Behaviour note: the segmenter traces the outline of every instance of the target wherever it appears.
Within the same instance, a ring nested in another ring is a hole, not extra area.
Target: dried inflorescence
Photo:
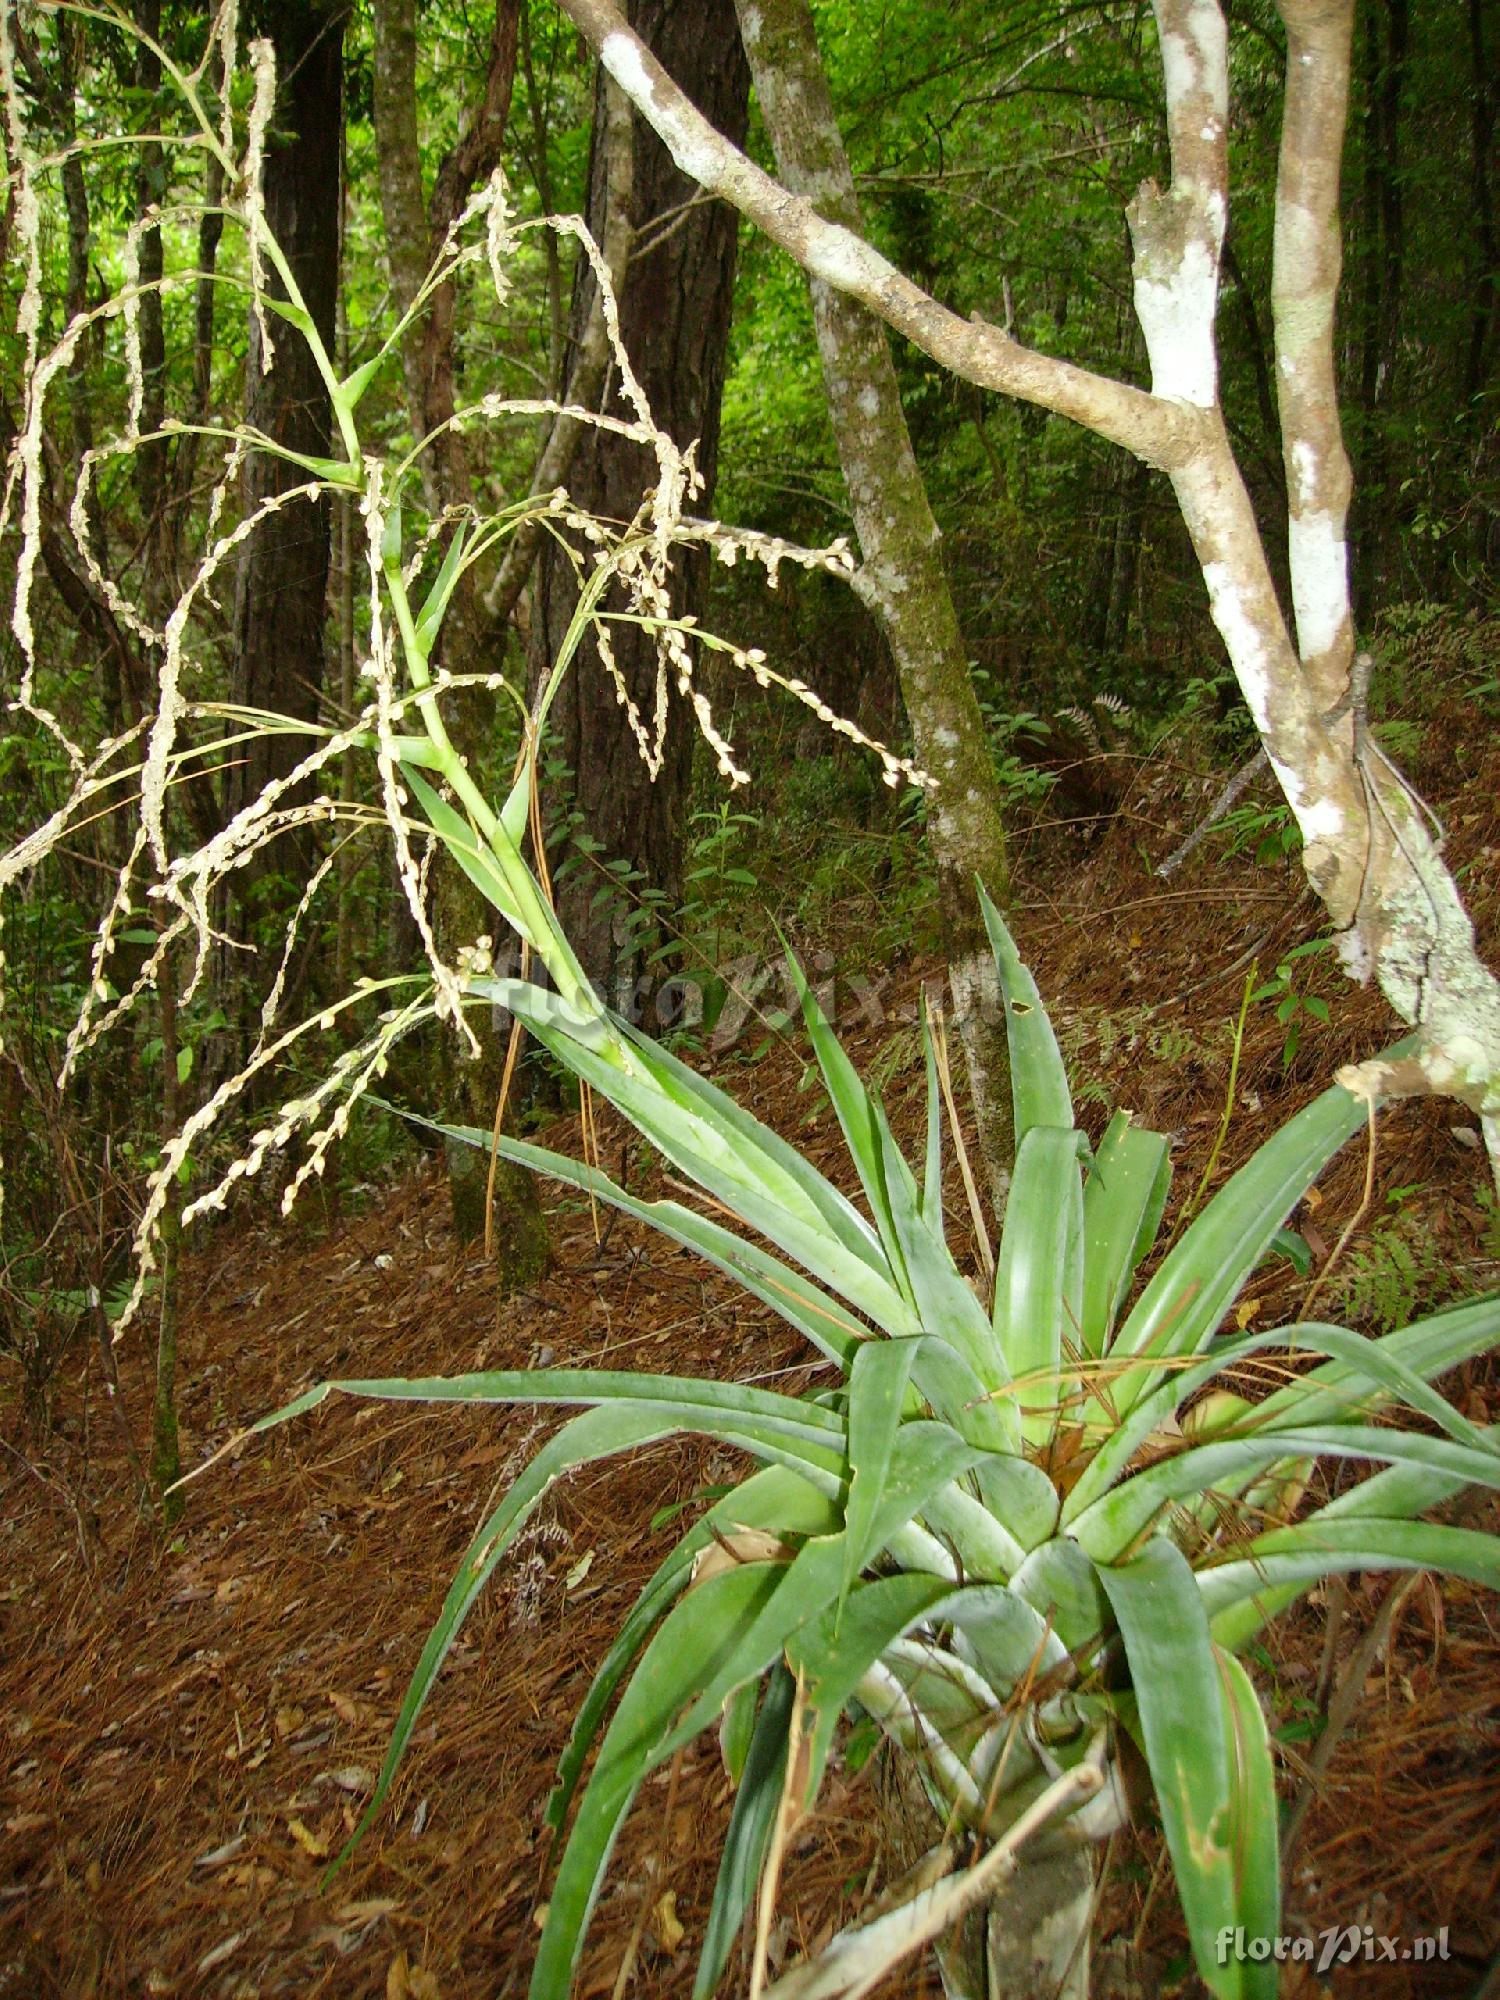
[[[314,867],[291,919],[248,1057],[185,1121],[151,1177],[136,1239],[137,1280],[120,1329],[139,1307],[159,1225],[185,1160],[247,1089],[311,1033],[336,1026],[344,1010],[385,987],[392,1005],[358,1046],[327,1058],[321,1082],[287,1099],[215,1181],[183,1210],[184,1220],[223,1205],[231,1188],[300,1136],[306,1151],[282,1198],[287,1207],[345,1130],[354,1101],[382,1072],[395,1041],[435,1015],[476,1044],[464,1017],[465,954],[446,964],[427,911],[433,828],[413,813],[401,762],[415,729],[431,754],[424,759],[472,818],[482,808],[444,723],[441,698],[456,686],[479,683],[518,699],[501,675],[432,673],[404,602],[444,543],[462,535],[464,567],[480,561],[538,514],[572,553],[590,625],[648,771],[660,771],[674,685],[731,784],[749,781],[696,676],[697,650],[717,651],[764,687],[777,686],[880,759],[887,783],[926,783],[922,773],[834,713],[808,685],[775,671],[762,651],[740,647],[671,612],[673,565],[684,546],[707,546],[721,562],[758,561],[773,585],[783,562],[852,577],[855,563],[845,542],[815,551],[690,515],[703,483],[694,455],[658,428],[623,343],[609,267],[578,217],[518,219],[498,169],[453,224],[408,317],[386,335],[381,355],[394,355],[409,318],[462,266],[486,265],[497,300],[508,293],[507,264],[523,231],[544,227],[576,241],[597,282],[623,417],[543,400],[487,395],[453,415],[452,428],[519,417],[571,418],[627,437],[652,453],[657,475],[634,520],[622,528],[589,518],[560,489],[488,517],[462,508],[428,521],[401,559],[402,504],[431,436],[394,464],[364,449],[355,422],[359,381],[342,382],[308,321],[304,327],[334,410],[347,461],[329,468],[298,460],[308,477],[242,512],[236,506],[249,453],[283,448],[245,423],[167,424],[145,435],[140,301],[199,282],[195,268],[169,268],[149,283],[139,277],[144,232],[196,213],[188,203],[144,210],[124,233],[121,288],[73,318],[44,354],[39,183],[68,153],[43,160],[30,144],[14,63],[11,17],[0,9],[0,75],[13,216],[27,271],[18,323],[26,342],[28,398],[0,501],[0,527],[20,534],[11,620],[23,667],[10,704],[58,739],[72,769],[71,795],[46,823],[0,859],[0,891],[40,863],[88,811],[126,809],[128,786],[139,784],[137,816],[93,946],[89,980],[60,1065],[63,1085],[84,1053],[174,969],[181,1005],[199,988],[223,943],[220,886],[288,829],[346,823],[346,837],[375,827],[387,837],[428,964],[428,978],[363,986],[311,1020],[280,1026],[292,953],[334,864],[331,853]],[[265,518],[332,490],[355,497],[364,529],[368,638],[358,667],[364,700],[335,727],[303,726],[310,746],[287,774],[271,779],[209,838],[174,847],[173,789],[245,735],[288,726],[279,719],[214,700],[197,636],[213,582]],[[103,337],[118,320],[128,395],[121,434],[81,453],[66,518],[91,586],[154,666],[155,711],[129,731],[85,749],[36,695],[37,649],[32,607],[46,498],[45,429],[49,395],[89,337]],[[187,74],[158,51],[188,115],[184,132],[156,135],[163,145],[210,159],[226,193],[221,212],[244,231],[257,362],[270,366],[269,288],[273,279],[294,309],[302,304],[293,275],[266,222],[260,182],[277,81],[269,44],[250,44],[251,101],[240,133],[232,104],[237,58],[236,0],[224,0],[198,68]],[[190,432],[221,453],[198,533],[196,565],[159,625],[109,572],[90,543],[89,512],[100,469],[154,441]],[[656,634],[659,668],[648,714],[635,702],[615,662],[610,626],[623,618]],[[154,912],[155,946],[122,992],[109,976],[122,926],[145,908]],[[348,802],[329,781],[351,750],[373,756],[379,776],[377,803]],[[534,743],[551,688],[525,730]]]

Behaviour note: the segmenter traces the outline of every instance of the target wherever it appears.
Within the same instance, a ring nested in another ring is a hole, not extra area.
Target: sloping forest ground
[[[137,1478],[92,1360],[78,1349],[42,1437],[0,1405],[0,1996],[327,1995],[493,2000],[524,1991],[547,1874],[540,1813],[570,1718],[625,1609],[668,1543],[651,1518],[724,1475],[710,1450],[678,1443],[560,1484],[451,1655],[385,1813],[328,1890],[317,1883],[372,1784],[404,1686],[476,1518],[543,1434],[526,1413],[337,1403],[223,1459],[192,1487],[181,1526],[163,1542],[136,1508]],[[190,1256],[183,1293],[184,1459],[193,1464],[317,1377],[593,1363],[800,1383],[804,1356],[793,1333],[682,1251],[549,1192],[555,1265],[534,1290],[497,1308],[483,1259],[456,1252],[442,1182],[429,1167],[341,1218],[231,1222]],[[1225,1107],[1232,1027],[1251,960],[1265,978],[1316,925],[1293,862],[1270,868],[1208,842],[1169,883],[1148,872],[1213,790],[1146,766],[1102,830],[1038,830],[1020,846],[1015,925],[1059,1025],[1094,1136],[1117,1101],[1177,1139],[1177,1201],[1201,1174]],[[1284,1992],[1431,1997],[1476,1993],[1500,1943],[1500,1604],[1467,1586],[1421,1584],[1364,1681],[1300,1842],[1287,1892],[1288,1930],[1365,1924],[1402,1942],[1448,1927],[1446,1963],[1361,1962],[1319,1980],[1292,1966]],[[1343,1315],[1366,1327],[1496,1281],[1500,1235],[1468,1116],[1432,1102],[1381,1117],[1372,1191],[1333,1285]],[[644,1792],[615,1858],[577,1987],[586,1999],[624,1992],[687,1995],[730,1797],[715,1748],[705,1739]],[[1220,1178],[1356,1052],[1371,1052],[1391,1028],[1379,999],[1349,991],[1321,955],[1298,961],[1290,991],[1329,999],[1329,1026],[1297,1009],[1305,1035],[1292,1063],[1274,1003],[1251,1007]],[[790,1859],[772,1945],[785,1962],[876,1898],[902,1864],[885,1843],[880,1756],[855,1771],[838,1764]],[[1448,822],[1451,855],[1492,958],[1500,936],[1500,747],[1476,739],[1474,711],[1456,696],[1425,727],[1412,775]],[[1186,1991],[1180,1927],[1149,1825],[1113,1849],[1095,1938],[1142,1947],[1133,1993]],[[838,1135],[790,1040],[744,1037],[720,1069],[734,1093],[837,1174]],[[911,958],[879,989],[885,1019],[845,1003],[837,1011],[856,1061],[882,1075],[899,1132],[920,1128],[922,1075],[914,1034],[899,1018],[935,965]],[[1315,1603],[1269,1634],[1255,1672],[1284,1736],[1286,1796],[1298,1794],[1328,1617]],[[1367,1153],[1351,1145],[1297,1224],[1325,1255],[1362,1206]],[[1294,1317],[1306,1281],[1280,1262],[1253,1281],[1247,1325]],[[129,1339],[119,1356],[126,1423],[142,1439],[149,1409],[148,1342]],[[1389,1585],[1356,1578],[1336,1644],[1342,1674]],[[1472,1418],[1500,1420],[1500,1373],[1491,1361],[1447,1386]],[[655,1172],[607,1117],[602,1156],[649,1189]],[[909,1968],[883,1990],[937,1994],[936,1973]],[[561,1119],[545,1141],[571,1150],[577,1127]],[[949,1174],[955,1230],[964,1198]]]

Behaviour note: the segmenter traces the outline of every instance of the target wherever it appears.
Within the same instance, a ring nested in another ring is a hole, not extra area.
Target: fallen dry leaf
[[[236,1858],[245,1846],[247,1835],[239,1834],[219,1846],[206,1851],[195,1858],[193,1865],[196,1869],[209,1870],[219,1867]]]
[[[794,1551],[776,1535],[758,1529],[740,1529],[716,1535],[714,1541],[699,1551],[692,1565],[690,1588],[695,1588],[713,1576],[738,1566],[751,1563],[790,1560]]]
[[[293,1735],[301,1726],[305,1719],[305,1711],[301,1706],[285,1705],[276,1710],[273,1720],[277,1736],[284,1741]]]
[[[327,1840],[313,1833],[300,1818],[293,1816],[287,1819],[288,1828],[299,1846],[314,1859],[325,1859],[329,1850]]]
[[[375,1774],[366,1767],[359,1765],[350,1765],[329,1771],[326,1776],[341,1790],[358,1796],[374,1788]]]
[[[350,1697],[341,1693],[330,1691],[327,1695],[327,1699],[340,1719],[347,1724],[353,1725],[358,1722],[359,1714],[355,1701]]]
[[[200,1959],[195,1969],[200,1976],[212,1970],[230,1957],[243,1941],[245,1932],[236,1932],[229,1935]]]
[[[657,1941],[666,1954],[675,1954],[686,1934],[685,1927],[677,1917],[675,1903],[675,1890],[666,1890],[657,1901],[652,1911],[652,1928]]]
[[[341,1923],[362,1924],[390,1914],[400,1908],[399,1900],[392,1898],[371,1898],[351,1902],[340,1906],[335,1912],[336,1917]]]

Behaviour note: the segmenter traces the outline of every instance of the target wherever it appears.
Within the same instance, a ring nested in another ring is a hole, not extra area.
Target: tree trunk
[[[166,1202],[160,1224],[158,1341],[152,1412],[151,1479],[165,1529],[173,1527],[183,1511],[182,1495],[170,1491],[180,1476],[180,1441],[176,1402],[179,1320],[181,1205],[176,1199]],[[178,1073],[177,963],[175,954],[169,949],[157,977],[160,1008],[162,1077],[161,1136],[163,1150],[179,1136],[182,1123],[182,1094]]]
[[[415,298],[477,181],[491,171],[503,145],[515,74],[519,0],[498,0],[482,102],[462,123],[462,137],[440,165],[430,197],[424,198],[416,92],[417,30],[414,0],[375,0],[374,107],[381,206],[393,292],[402,313]],[[481,1151],[450,1142],[444,1152],[455,1235],[464,1246],[488,1239],[494,1249],[499,1293],[502,1298],[536,1280],[549,1258],[546,1228],[533,1176],[508,1162],[491,1163]],[[447,426],[456,408],[457,285],[451,278],[435,290],[424,317],[409,328],[402,348],[408,411],[414,437],[441,433],[421,461],[424,493],[431,514],[471,503],[473,488],[463,438]],[[481,1054],[469,1061],[454,1036],[443,1039],[436,1086],[444,1115],[487,1127],[492,1120],[503,1073],[504,1038],[489,1023],[477,1028]],[[475,887],[445,854],[436,862],[433,918],[439,949],[449,960],[495,922]],[[482,629],[470,571],[464,572],[454,593],[440,641],[442,655],[457,673],[480,671],[494,664],[495,635]],[[449,725],[465,754],[482,761],[490,747],[495,707],[487,689],[454,690],[446,700]]]
[[[1346,533],[1350,480],[1335,389],[1333,329],[1340,268],[1339,172],[1348,96],[1353,0],[1280,0],[1289,45],[1277,189],[1272,318],[1289,509],[1288,551],[1297,637],[1288,628],[1219,402],[1215,320],[1228,197],[1228,27],[1215,0],[1153,0],[1159,38],[1172,54],[1164,69],[1172,183],[1144,182],[1130,208],[1135,299],[1154,382],[1146,391],[1025,347],[1001,327],[962,317],[932,299],[869,244],[766,175],[705,121],[607,0],[558,0],[634,103],[706,189],[727,197],[808,270],[863,303],[961,378],[1078,421],[1168,474],[1206,586],[1209,607],[1279,783],[1304,837],[1304,868],[1337,933],[1342,964],[1359,983],[1375,978],[1398,1016],[1419,1030],[1414,1048],[1398,1060],[1376,1058],[1340,1070],[1339,1082],[1371,1103],[1426,1093],[1453,1096],[1479,1112],[1492,1166],[1500,1181],[1500,983],[1477,953],[1472,923],[1415,794],[1368,740],[1350,604]]]
[[[1405,231],[1400,151],[1403,85],[1409,44],[1407,0],[1369,0],[1364,27],[1364,260],[1359,385],[1359,477],[1356,487],[1354,606],[1361,626],[1368,626],[1385,594],[1393,556],[1394,500],[1390,434],[1393,384],[1399,358]]]
[[[976,879],[1003,905],[1009,885],[999,789],[939,546],[939,535],[911,445],[885,330],[868,310],[818,277],[809,284],[830,413],[863,557],[855,587],[883,626],[897,666],[917,761],[934,780],[928,819],[954,1003],[979,1123],[981,1144],[998,1208],[1003,1208],[1013,1141],[1007,1056],[993,963],[975,890]],[[820,215],[857,233],[863,227],[853,177],[840,137],[807,0],[739,0],[742,31],[763,116],[785,185],[816,200]]]
[[[333,351],[340,244],[343,8],[340,0],[273,0],[258,10],[252,27],[273,42],[278,76],[276,111],[267,141],[263,181],[266,222],[284,252],[326,350]],[[323,683],[332,504],[325,493],[315,500],[297,499],[260,521],[245,543],[237,580],[233,699],[302,721],[316,719]],[[294,452],[326,458],[331,449],[331,413],[327,391],[305,338],[287,323],[269,314],[273,354],[267,367],[259,316],[251,314],[246,422]],[[253,739],[242,746],[225,785],[230,816],[294,765],[306,749],[300,737],[282,733]],[[246,460],[242,500],[247,513],[306,480],[302,470],[269,453],[256,452]],[[270,853],[288,867],[288,842],[260,855],[260,873]]]
[[[584,644],[553,705],[554,751],[572,774],[557,798],[605,860],[623,859],[634,876],[625,900],[596,898],[608,880],[580,854],[558,885],[559,914],[584,967],[615,1004],[631,1009],[643,960],[626,915],[643,891],[680,899],[684,820],[695,730],[674,689],[663,769],[653,784],[593,644]],[[705,479],[703,507],[711,506],[735,262],[737,219],[729,207],[700,199],[696,182],[679,168],[653,132],[636,126],[631,215],[636,243],[619,303],[623,341],[658,424],[682,447],[698,438],[697,464]],[[631,22],[714,126],[738,144],[747,130],[749,78],[731,0],[635,0]],[[656,459],[638,444],[591,429],[579,440],[568,488],[579,509],[616,521],[631,521],[656,475]],[[548,542],[541,551],[531,629],[533,682],[545,678],[577,604],[574,572],[565,555]],[[619,626],[611,635],[623,681],[647,713],[654,707],[657,669],[656,641],[641,628]],[[597,239],[606,232],[608,163],[606,87],[601,76],[596,102],[587,220]],[[705,555],[680,557],[672,610],[679,616],[698,610],[704,586]],[[595,289],[590,268],[580,259],[574,289],[570,334],[581,349]],[[569,360],[570,401],[576,360]]]

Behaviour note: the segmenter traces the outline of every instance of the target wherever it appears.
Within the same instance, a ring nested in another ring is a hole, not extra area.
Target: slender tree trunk
[[[632,112],[622,92],[607,76],[603,81],[603,131],[597,141],[603,152],[602,235],[599,245],[616,299],[624,290],[632,247],[631,200],[634,144]],[[613,360],[601,291],[593,285],[587,315],[572,352],[566,388],[568,408],[598,411]],[[532,571],[545,532],[539,512],[522,520],[508,544],[499,575],[486,602],[486,610],[497,625],[509,619],[517,607]],[[559,412],[536,460],[528,492],[536,499],[569,484],[574,460],[589,426],[582,418]],[[549,383],[559,397],[563,393],[549,353]],[[557,238],[549,230],[549,291]],[[559,364],[564,346],[558,337]]]
[[[1487,363],[1500,291],[1500,248],[1497,244],[1493,194],[1494,138],[1500,87],[1489,65],[1496,51],[1486,49],[1484,0],[1468,0],[1469,43],[1472,73],[1470,91],[1473,162],[1473,272],[1470,282],[1470,331],[1462,386],[1466,410],[1479,395],[1488,379]]]
[[[653,132],[636,127],[631,212],[636,244],[619,302],[623,342],[658,423],[681,447],[698,438],[697,463],[706,480],[702,506],[711,506],[735,262],[737,218],[721,203],[705,201]],[[552,708],[556,753],[572,774],[565,798],[584,832],[606,859],[624,859],[636,876],[633,888],[680,899],[684,820],[695,730],[674,689],[665,765],[653,784],[593,645],[583,646]],[[631,22],[717,129],[739,144],[747,128],[749,79],[731,0],[636,0]],[[585,968],[615,1003],[632,1006],[642,962],[620,908],[597,896],[606,879],[584,860],[558,880],[559,913]],[[632,520],[656,474],[655,459],[640,445],[590,429],[579,440],[568,487],[577,506],[618,523]],[[548,544],[541,551],[531,629],[533,681],[542,680],[556,656],[576,604],[575,574],[565,554]],[[622,677],[646,713],[654,708],[657,662],[654,638],[638,628],[618,627],[612,637]],[[604,235],[608,219],[608,95],[602,77],[596,101],[587,219],[597,239]],[[584,347],[596,291],[591,271],[580,259],[574,288],[568,401]],[[703,556],[683,557],[672,607],[678,616],[697,610],[706,576]]]
[[[118,733],[129,709],[139,706],[141,678],[130,642],[87,570],[88,557],[107,574],[110,558],[107,529],[97,481],[92,481],[85,500],[84,531],[88,546],[76,559],[56,517],[44,524],[43,555],[50,575],[68,607],[101,638],[99,692],[109,731]],[[58,24],[58,68],[56,78],[48,72],[18,15],[13,24],[15,46],[31,86],[57,132],[63,159],[61,181],[67,224],[67,266],[64,309],[69,322],[87,309],[91,245],[90,205],[81,156],[77,150],[76,75],[83,24],[63,17]],[[88,344],[80,341],[67,365],[66,380],[74,471],[94,444],[93,406],[88,378]],[[17,427],[7,414],[7,429],[13,436]]]
[[[1390,425],[1393,382],[1398,360],[1405,231],[1400,159],[1402,94],[1409,39],[1407,0],[1366,0],[1364,34],[1364,260],[1359,390],[1359,475],[1356,487],[1353,597],[1360,624],[1369,624],[1386,585],[1394,530]]]
[[[1339,1071],[1340,1083],[1373,1103],[1407,1095],[1447,1094],[1479,1112],[1492,1165],[1500,1179],[1500,983],[1476,951],[1473,926],[1417,797],[1368,739],[1349,594],[1347,531],[1350,479],[1336,395],[1333,330],[1340,267],[1339,170],[1347,111],[1353,0],[1279,0],[1289,43],[1277,189],[1272,319],[1289,514],[1287,550],[1297,637],[1289,630],[1220,407],[1214,324],[1228,195],[1228,26],[1215,0],[1153,0],[1159,38],[1172,52],[1164,71],[1172,183],[1144,182],[1129,208],[1136,304],[1154,382],[1147,392],[1021,345],[1005,329],[957,315],[922,291],[867,242],[771,178],[704,119],[607,0],[559,0],[636,106],[706,189],[727,197],[808,270],[861,302],[962,378],[1082,423],[1168,474],[1206,586],[1209,607],[1279,783],[1304,837],[1304,867],[1338,934],[1341,963],[1357,982],[1376,978],[1396,1014],[1419,1030],[1413,1050],[1399,1059],[1374,1058]]]
[[[141,369],[140,429],[148,435],[133,454],[133,469],[143,528],[143,583],[148,614],[159,627],[175,594],[170,574],[168,453],[166,439],[149,435],[161,428],[166,406],[166,351],[160,283],[165,268],[161,228],[149,223],[141,232],[138,257],[139,275],[143,290],[138,309]],[[141,142],[137,180],[137,215],[142,220],[166,198],[166,169],[162,144],[149,138]],[[143,116],[148,128],[156,122],[155,94],[161,89],[161,60],[142,43],[137,55],[136,84],[145,101]],[[160,0],[137,0],[136,23],[155,42],[160,36]]]
[[[939,546],[940,538],[912,448],[884,327],[863,306],[814,276],[810,291],[832,422],[863,557],[855,587],[883,626],[895,659],[918,762],[934,780],[928,816],[954,1004],[996,1205],[1003,1208],[1012,1144],[1008,1066],[993,965],[974,885],[979,881],[1003,904],[1009,887],[999,789]],[[858,233],[862,219],[806,0],[739,0],[741,25],[763,116],[785,185],[813,199],[824,218]]]
[[[476,183],[494,168],[504,140],[516,69],[519,0],[498,0],[482,101],[463,122],[461,139],[440,165],[430,197],[424,198],[417,100],[417,27],[414,0],[375,0],[374,106],[381,204],[393,289],[401,312],[415,299]],[[462,436],[448,426],[456,408],[457,283],[450,279],[439,286],[402,345],[408,412],[415,438],[437,434],[422,461],[424,495],[431,514],[471,505],[474,490]],[[465,1246],[486,1238],[493,1247],[501,1297],[534,1282],[549,1258],[546,1228],[533,1175],[506,1161],[490,1162],[472,1147],[448,1144],[446,1162],[455,1234]],[[439,1058],[438,1088],[443,1110],[469,1124],[490,1125],[502,1079],[505,1037],[489,1022],[478,1025],[480,1057],[468,1061],[453,1038],[445,1038]],[[439,948],[449,959],[496,923],[472,882],[444,856],[436,868],[432,911]],[[442,656],[457,673],[481,671],[494,663],[497,633],[485,627],[469,572],[464,573],[451,603],[441,639]],[[494,701],[482,688],[456,690],[448,697],[449,726],[468,755],[484,760],[493,728]]]
[[[171,1198],[163,1210],[160,1225],[158,1338],[152,1417],[151,1480],[166,1528],[173,1526],[183,1511],[182,1496],[168,1492],[180,1475],[180,1445],[176,1401],[179,1320],[180,1202]],[[176,1138],[181,1128],[182,1111],[178,1067],[177,969],[174,955],[169,951],[157,977],[161,1022],[162,1097],[161,1135],[164,1146]]]
[[[320,338],[333,351],[340,238],[343,0],[270,0],[253,24],[275,47],[278,80],[277,103],[264,163],[264,197],[267,225],[284,250]],[[323,683],[332,504],[326,496],[297,499],[262,519],[245,544],[237,581],[233,687],[235,700],[304,721],[316,720]],[[297,330],[268,314],[274,352],[266,367],[259,319],[251,315],[246,422],[288,449],[325,458],[331,450],[331,412],[327,393],[307,342]],[[231,814],[292,767],[305,750],[298,737],[284,733],[254,739],[241,748],[242,763],[229,775],[227,804]],[[302,470],[263,451],[248,457],[242,499],[247,513],[306,480]]]

